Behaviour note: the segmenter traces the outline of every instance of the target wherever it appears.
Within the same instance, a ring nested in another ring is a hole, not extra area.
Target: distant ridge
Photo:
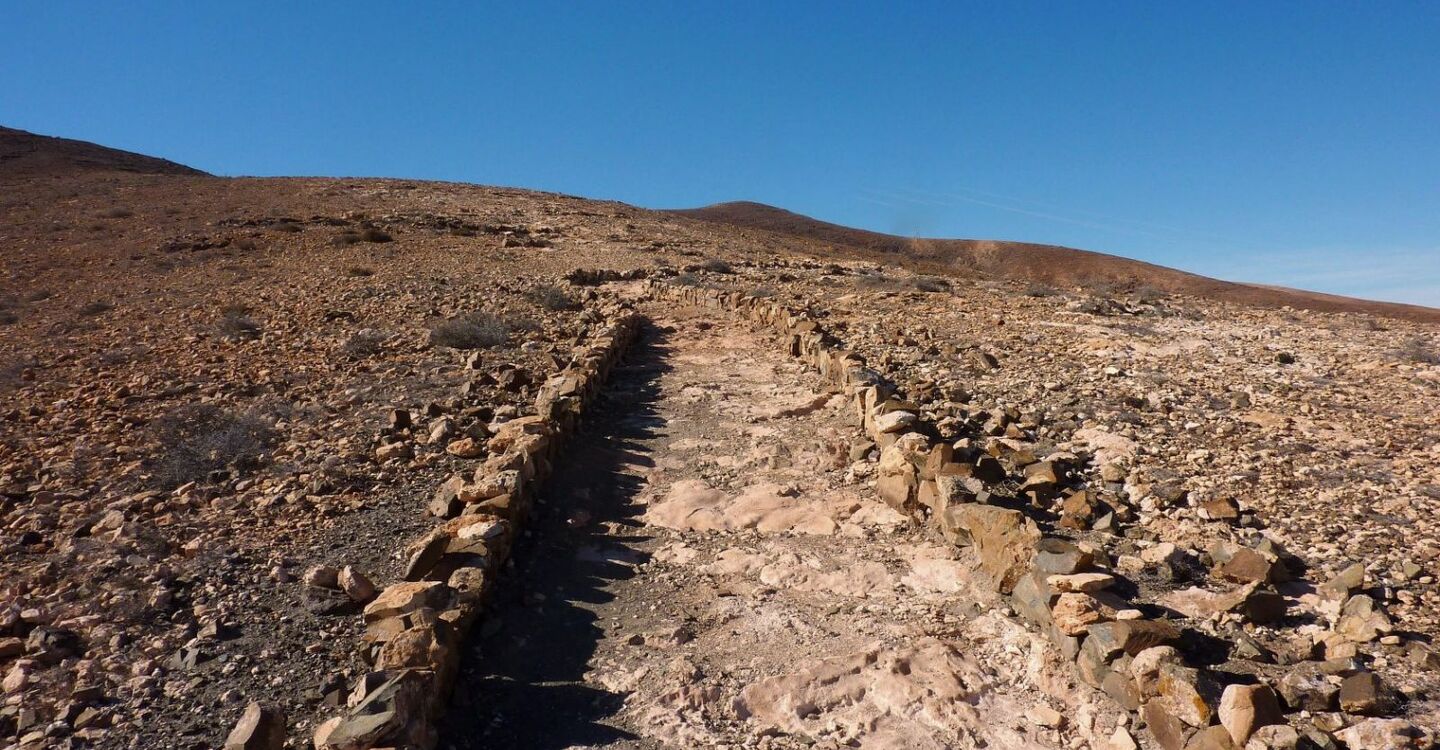
[[[164,159],[106,147],[83,141],[40,135],[21,130],[0,126],[0,178],[31,178],[106,171],[131,173],[204,176],[205,172]]]
[[[838,250],[854,257],[886,262],[906,262],[925,270],[1011,279],[1058,287],[1112,287],[1118,289],[1151,288],[1171,294],[1185,294],[1267,307],[1289,306],[1327,312],[1364,312],[1414,320],[1440,323],[1440,309],[1414,305],[1366,300],[1314,292],[1225,281],[1118,256],[1067,247],[1000,240],[908,238],[833,224],[762,203],[737,201],[690,209],[672,209],[665,213],[717,224],[772,233],[812,243],[811,252],[822,254]]]

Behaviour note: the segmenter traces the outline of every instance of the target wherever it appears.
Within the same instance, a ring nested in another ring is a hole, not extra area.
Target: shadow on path
[[[639,507],[633,502],[641,481],[624,470],[627,465],[650,466],[651,443],[663,435],[664,421],[655,410],[661,376],[667,371],[666,330],[647,324],[626,362],[616,368],[578,433],[561,451],[555,472],[542,490],[484,615],[469,639],[450,707],[441,728],[441,746],[461,749],[509,747],[545,750],[591,745],[647,743],[604,720],[618,712],[625,696],[588,686],[581,680],[603,634],[594,608],[611,600],[610,583],[634,576],[633,564],[644,560],[635,544],[645,539],[637,534]],[[566,520],[579,511],[590,514],[589,522],[571,529]]]

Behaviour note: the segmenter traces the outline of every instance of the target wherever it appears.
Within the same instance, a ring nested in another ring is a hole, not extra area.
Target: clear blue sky
[[[836,222],[902,234],[1019,239],[1097,249],[1227,278],[1440,306],[1440,4],[1430,2],[992,3],[667,2],[483,3],[433,2],[0,2],[0,124],[156,154],[225,175],[381,175],[532,187],[657,207],[684,207],[740,198],[763,201]]]

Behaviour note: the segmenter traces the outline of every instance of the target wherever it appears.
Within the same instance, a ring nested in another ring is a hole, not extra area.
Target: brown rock
[[[1167,665],[1183,665],[1183,659],[1178,651],[1172,646],[1155,646],[1143,650],[1135,655],[1129,666],[1128,672],[1134,679],[1144,700],[1157,696],[1160,671]]]
[[[439,677],[439,684],[448,685],[458,663],[458,654],[455,647],[456,639],[448,622],[438,619],[431,622],[405,630],[384,643],[375,658],[374,666],[379,670],[396,670],[410,668],[433,670]]]
[[[512,469],[497,472],[493,474],[481,477],[474,482],[463,485],[457,491],[457,498],[464,503],[476,503],[502,495],[509,494],[513,495],[519,491],[523,482],[520,472]]]
[[[259,702],[250,702],[246,708],[239,721],[229,734],[224,744],[224,750],[281,750],[284,745],[286,733],[284,712],[278,708],[262,706]]]
[[[1282,723],[1284,719],[1274,692],[1266,685],[1236,685],[1227,686],[1221,696],[1218,713],[1220,722],[1236,745],[1243,746],[1259,727]]]
[[[339,588],[338,578],[339,572],[336,568],[328,566],[319,565],[308,568],[302,579],[306,585],[322,588],[333,589]]]
[[[972,540],[980,557],[982,570],[986,575],[992,588],[1003,593],[1009,593],[1022,576],[1028,571],[1035,545],[1041,537],[1038,528],[1018,511],[988,505],[966,504],[948,509],[941,525],[956,530]]]
[[[1218,521],[1233,521],[1238,519],[1240,515],[1239,507],[1233,499],[1223,498],[1209,500],[1202,502],[1199,508],[1199,515],[1202,519]]]
[[[1041,461],[1027,466],[1024,471],[1024,478],[1021,490],[1036,499],[1049,499],[1053,494],[1059,480],[1056,468],[1051,461]]]
[[[1290,710],[1306,710],[1314,712],[1332,710],[1338,693],[1338,687],[1311,661],[1297,666],[1284,675],[1277,685],[1277,690]]]
[[[1072,543],[1062,539],[1051,537],[1043,539],[1037,544],[1034,565],[1037,570],[1049,574],[1067,575],[1086,571],[1093,563],[1093,556]]]
[[[879,415],[874,418],[874,428],[877,433],[902,433],[919,420],[915,414],[901,410],[896,410]]]
[[[375,585],[363,574],[358,571],[352,566],[346,566],[339,571],[337,581],[339,586],[351,599],[360,604],[364,604],[375,598],[377,591]]]
[[[1061,728],[1065,723],[1065,716],[1051,707],[1041,705],[1033,708],[1026,712],[1026,717],[1031,723],[1048,728]]]
[[[1089,628],[1087,641],[1094,638],[1097,642],[1097,646],[1102,652],[1113,656],[1122,652],[1134,656],[1147,649],[1171,643],[1179,637],[1179,631],[1173,624],[1163,620],[1145,620],[1141,619],[1102,623]]]
[[[485,445],[473,438],[467,437],[450,442],[446,447],[446,452],[453,456],[469,459],[478,458],[488,455]]]
[[[0,660],[13,658],[21,655],[25,653],[25,640],[15,637],[0,637]]]
[[[464,505],[459,498],[460,489],[466,485],[464,475],[455,474],[449,478],[438,487],[427,507],[427,511],[432,515],[439,518],[452,518],[460,513]]]
[[[1056,628],[1067,635],[1076,636],[1085,634],[1089,626],[1102,622],[1107,619],[1101,612],[1101,608],[1094,598],[1084,593],[1063,593],[1058,596],[1051,610],[1051,616]]]
[[[402,577],[408,581],[419,581],[425,578],[438,563],[445,553],[450,541],[449,536],[442,530],[434,530],[410,546],[405,570]]]
[[[1224,727],[1218,726],[1208,726],[1197,731],[1190,739],[1186,746],[1186,750],[1237,750],[1237,747]]]
[[[385,444],[377,447],[375,453],[377,461],[382,463],[393,460],[409,460],[413,455],[413,449],[410,443],[402,441]]]
[[[1019,614],[1031,622],[1043,626],[1051,623],[1051,609],[1058,596],[1046,583],[1044,574],[1037,571],[1021,577],[1016,583],[1010,597],[1012,605]]]
[[[434,693],[434,674],[420,670],[402,670],[372,691],[348,713],[319,725],[313,739],[316,750],[366,750],[370,748],[411,746],[430,747],[434,741],[432,725],[426,718],[430,698]]]
[[[896,510],[907,513],[915,509],[918,503],[919,476],[914,459],[916,455],[914,449],[918,441],[908,440],[911,436],[906,435],[903,439],[883,449],[877,467],[877,481],[876,490],[885,503]],[[892,415],[904,412],[891,412]],[[921,436],[914,436],[923,441]]]
[[[1246,743],[1245,750],[1296,750],[1300,741],[1300,735],[1294,728],[1282,723],[1259,727]]]
[[[1348,750],[1404,750],[1420,747],[1423,735],[1415,725],[1403,719],[1386,719],[1373,718],[1363,720],[1335,734],[1343,742]]]
[[[1259,582],[1275,582],[1282,579],[1278,572],[1276,563],[1257,551],[1249,548],[1241,548],[1233,552],[1230,558],[1221,564],[1217,572],[1224,578],[1242,583]]]
[[[1052,575],[1047,578],[1047,583],[1056,591],[1062,593],[1080,592],[1089,594],[1093,594],[1107,589],[1115,583],[1115,577],[1107,573],[1089,572],[1066,575]]]
[[[444,583],[430,581],[404,582],[393,584],[382,591],[377,598],[364,608],[364,621],[368,623],[403,614],[423,608],[442,609],[448,588]]]
[[[1112,734],[1108,738],[1103,750],[1139,750],[1139,746],[1134,737],[1126,727],[1122,726],[1117,726]]]
[[[1101,681],[1100,689],[1113,699],[1118,705],[1127,710],[1133,711],[1140,709],[1142,698],[1136,681],[1125,671],[1117,669],[1109,672]]]
[[[1205,673],[1194,668],[1168,664],[1161,667],[1157,686],[1158,700],[1177,718],[1193,727],[1205,727],[1209,724],[1220,698],[1220,687]]]
[[[1062,504],[1062,511],[1059,525],[1063,528],[1082,530],[1091,529],[1101,506],[1088,491],[1078,490],[1066,497]]]
[[[1355,563],[1341,570],[1319,587],[1319,591],[1324,597],[1338,601],[1346,601],[1352,593],[1363,586],[1366,574],[1365,566],[1359,563]]]
[[[1369,642],[1393,630],[1393,625],[1388,615],[1376,605],[1375,601],[1368,595],[1361,594],[1350,597],[1344,605],[1334,627],[1335,633],[1352,642],[1359,643]]]
[[[1339,690],[1339,703],[1341,710],[1351,714],[1372,715],[1383,712],[1389,703],[1387,692],[1379,676],[1373,672],[1361,671],[1347,677],[1341,682]]]
[[[1142,706],[1142,714],[1146,724],[1146,728],[1160,748],[1164,750],[1184,750],[1194,730],[1181,721],[1160,700],[1151,700]]]

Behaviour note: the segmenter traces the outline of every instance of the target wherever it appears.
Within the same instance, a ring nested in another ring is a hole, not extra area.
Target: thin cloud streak
[[[1222,267],[1213,266],[1198,268],[1201,273],[1237,281],[1278,285],[1321,292],[1440,307],[1440,247],[1432,249],[1398,248],[1369,249],[1327,248],[1281,251],[1226,264]]]
[[[951,189],[995,199],[1028,205],[1065,214],[1074,214],[1113,223],[1126,224],[1172,234],[1189,236],[1193,238],[1224,242],[1236,246],[1244,246],[1248,243],[1239,240],[1210,232],[1178,227],[1152,222],[1113,216],[1057,206],[1034,200],[1000,194],[962,186]],[[941,193],[938,195],[955,195],[948,193]]]
[[[1153,233],[1119,227],[1016,207],[964,196],[954,196],[938,199],[934,197],[914,197],[899,193],[870,190],[864,192],[887,198],[919,205],[948,208],[955,208],[959,206],[958,202],[980,205],[1006,211],[1084,227],[1122,234],[1155,238],[1160,238]],[[928,196],[922,192],[902,189],[902,192],[910,192]]]

